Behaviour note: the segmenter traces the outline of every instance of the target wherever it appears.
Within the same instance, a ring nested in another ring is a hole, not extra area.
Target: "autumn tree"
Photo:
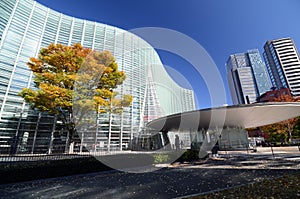
[[[75,44],[71,46],[67,46],[60,44],[52,44],[47,47],[42,49],[37,58],[31,58],[27,64],[30,68],[34,75],[34,89],[24,88],[19,94],[33,108],[37,109],[42,112],[46,112],[53,115],[60,115],[65,126],[68,130],[68,145],[74,141],[74,136],[76,132],[76,128],[85,122],[87,122],[82,120],[92,111],[101,112],[111,112],[113,107],[121,113],[123,107],[131,105],[132,95],[119,95],[114,91],[118,85],[122,84],[126,77],[124,72],[118,70],[118,66],[112,54],[108,51],[99,52],[83,47],[79,44]]]
[[[293,131],[295,131],[296,126],[298,119],[299,118],[293,118],[288,120],[287,120],[277,123],[261,127],[262,130],[270,135],[270,140],[283,141],[287,140],[291,141],[293,135]],[[294,97],[290,95],[280,95],[278,96],[271,101],[274,102],[299,102],[300,100],[299,98]]]
[[[300,137],[300,118],[299,116],[296,120],[296,121],[293,126],[293,135],[292,133],[293,138],[298,139],[299,141]]]

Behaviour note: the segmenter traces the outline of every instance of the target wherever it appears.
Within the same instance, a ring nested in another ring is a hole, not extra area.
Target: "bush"
[[[166,163],[170,160],[170,158],[168,154],[155,154],[154,157],[154,162],[155,164]]]
[[[181,162],[190,161],[194,161],[199,159],[199,150],[191,149],[189,149],[185,151],[181,157],[176,160],[177,161]]]
[[[153,155],[154,162],[152,163],[157,164],[164,163],[183,162],[187,162],[194,161],[199,159],[198,154],[199,154],[199,150],[189,149],[188,150],[181,151],[183,150],[178,150],[170,151],[166,153],[158,153]]]

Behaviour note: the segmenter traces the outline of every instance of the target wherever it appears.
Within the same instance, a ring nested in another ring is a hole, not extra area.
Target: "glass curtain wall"
[[[37,126],[39,114],[29,110],[28,106],[18,94],[22,88],[33,87],[33,76],[26,64],[30,57],[37,57],[40,49],[52,43],[60,43],[66,45],[71,45],[75,43],[80,43],[84,46],[100,51],[107,50],[111,51],[115,57],[120,70],[124,71],[127,77],[125,81],[116,91],[122,94],[132,94],[134,103],[129,107],[125,107],[122,114],[106,114],[94,115],[99,124],[96,132],[79,132],[85,145],[93,146],[97,150],[107,149],[109,143],[113,149],[121,150],[129,148],[131,141],[143,127],[144,123],[153,118],[165,115],[195,109],[193,91],[179,87],[169,76],[165,70],[156,51],[146,42],[137,36],[119,28],[91,21],[79,19],[56,12],[32,0],[1,0],[0,5],[0,100],[1,104],[0,115],[0,130],[1,148],[10,148],[13,138],[17,135],[19,144],[24,132],[30,143],[35,139],[36,145],[44,145],[49,147],[55,137],[51,134],[53,126],[48,128],[48,138],[38,142],[42,126],[42,119]],[[60,122],[60,118],[43,114],[40,118],[51,118],[45,122],[51,126],[55,120]],[[66,131],[59,125],[55,125],[55,132],[66,137]],[[155,106],[150,107],[155,112],[154,117],[150,116],[149,101],[155,102]],[[21,126],[30,126],[27,130]],[[152,100],[146,99],[152,95]],[[38,131],[35,138],[35,131]],[[32,117],[36,119],[27,119]]]

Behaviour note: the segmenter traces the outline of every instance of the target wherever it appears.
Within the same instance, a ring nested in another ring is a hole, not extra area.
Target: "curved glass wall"
[[[87,134],[84,138],[87,144],[94,144],[101,147],[106,147],[109,139],[111,144],[117,147],[126,148],[135,134],[139,132],[146,122],[160,116],[195,109],[193,91],[179,87],[169,76],[165,70],[156,51],[146,42],[137,36],[119,28],[95,22],[79,19],[62,14],[48,8],[32,0],[1,0],[0,5],[0,99],[1,104],[0,115],[0,146],[9,147],[9,141],[15,136],[22,137],[24,132],[32,144],[35,134],[39,134],[39,125],[31,120],[27,121],[29,108],[18,95],[21,89],[27,87],[33,87],[32,74],[26,64],[30,57],[36,57],[40,49],[47,46],[51,43],[59,43],[69,45],[80,42],[83,46],[98,50],[108,50],[112,52],[116,59],[120,70],[125,71],[127,77],[124,83],[117,90],[122,94],[131,94],[133,98],[132,106],[126,108],[121,115],[113,115],[109,123],[110,116],[104,114],[100,115],[101,127],[97,133],[96,137]],[[48,128],[48,136],[53,131],[52,139],[63,134],[61,129],[57,130],[57,126]],[[28,125],[22,129],[23,120]],[[108,128],[112,132],[108,137]]]

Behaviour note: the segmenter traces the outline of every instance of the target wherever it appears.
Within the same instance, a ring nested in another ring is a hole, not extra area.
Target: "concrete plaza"
[[[211,158],[207,160],[198,161],[191,163],[176,163],[163,168],[154,172],[144,173],[129,173],[116,171],[102,172],[48,179],[2,185],[0,187],[0,198],[169,198],[182,197],[195,194],[199,194],[261,181],[270,178],[299,172],[300,166],[300,154],[297,147],[278,147],[273,149],[276,156],[273,156],[269,148],[259,148],[256,153],[248,153],[245,151],[220,151],[220,156],[217,158]],[[165,165],[156,165],[159,166],[167,166]]]

